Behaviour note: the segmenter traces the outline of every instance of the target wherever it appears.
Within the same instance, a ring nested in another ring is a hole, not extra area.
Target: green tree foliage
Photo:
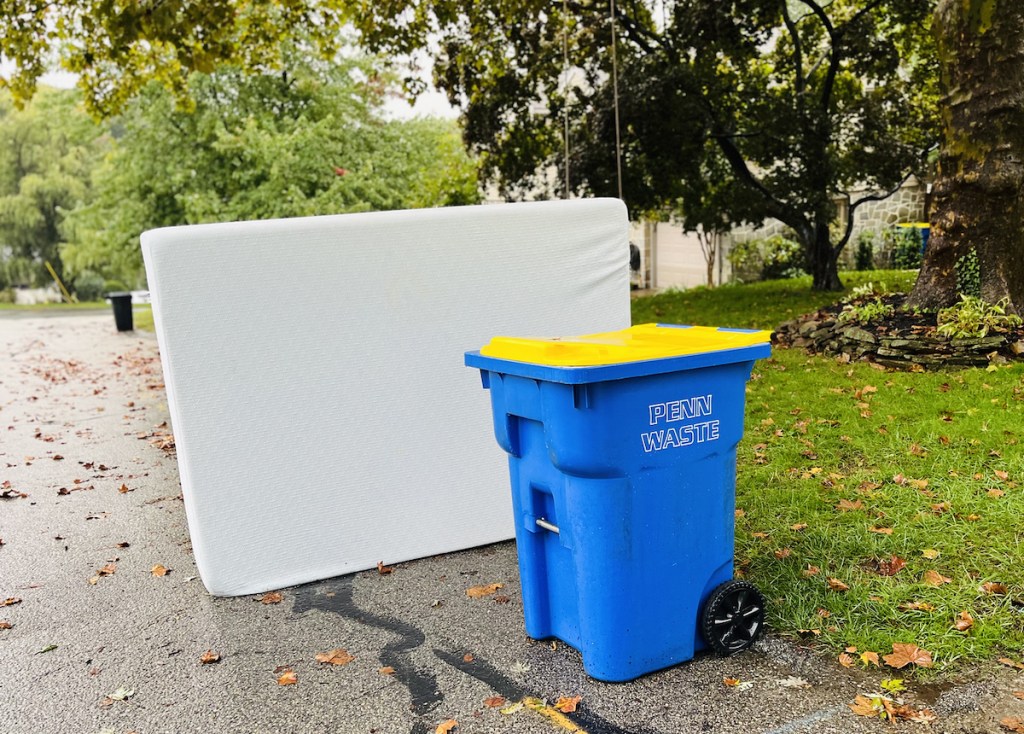
[[[43,89],[28,106],[21,110],[16,110],[7,94],[0,96],[0,289],[13,285],[40,285],[51,280],[43,263],[48,260],[60,275],[63,269],[59,250],[63,238],[66,213],[89,198],[89,172],[103,145],[100,129],[80,107],[79,96],[72,92]]]
[[[79,75],[89,111],[102,118],[116,113],[151,80],[156,79],[187,103],[188,75],[194,71],[210,73],[223,62],[255,70],[279,68],[289,43],[295,42],[297,33],[307,53],[330,60],[339,51],[346,3],[335,0],[268,0],[264,2],[243,2],[239,0],[141,0],[137,2],[111,2],[107,0],[54,0],[47,2],[0,0],[0,53],[15,64],[15,71],[4,81],[18,101],[31,98],[39,78],[56,56],[63,68]]]
[[[615,19],[624,195],[633,212],[666,208],[687,195],[687,182],[718,166],[706,162],[708,154],[724,157],[729,175],[749,193],[729,200],[724,212],[729,221],[780,219],[799,237],[818,289],[838,289],[837,258],[849,237],[848,231],[834,241],[828,229],[836,215],[836,201],[857,184],[888,191],[921,165],[923,152],[935,139],[933,45],[928,29],[932,0],[677,0],[673,2],[619,0]],[[570,124],[570,187],[580,192],[607,195],[617,192],[609,3],[592,0],[487,0],[469,5],[453,0],[358,1],[354,21],[370,48],[400,55],[437,43],[436,81],[464,111],[465,140],[481,153],[485,172],[499,179],[510,197],[536,186],[537,172],[555,164],[564,176],[562,128],[566,114]],[[848,207],[853,213],[864,200],[853,200]],[[566,75],[565,52],[572,72]]]
[[[478,201],[475,166],[463,150],[455,123],[437,120],[388,121],[379,111],[390,86],[360,61],[342,59],[330,64],[289,61],[288,71],[253,75],[231,67],[193,76],[188,92],[195,105],[191,111],[178,109],[174,96],[158,84],[150,84],[112,125],[119,143],[95,174],[96,200],[74,212],[69,220],[69,243],[64,249],[65,262],[73,272],[94,271],[132,283],[143,279],[138,237],[146,229],[161,226],[474,203]]]

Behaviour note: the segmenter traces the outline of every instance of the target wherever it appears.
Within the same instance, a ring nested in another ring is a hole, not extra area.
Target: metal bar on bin
[[[553,524],[542,518],[537,518],[536,521],[537,526],[552,532],[556,534],[560,533],[559,527]]]

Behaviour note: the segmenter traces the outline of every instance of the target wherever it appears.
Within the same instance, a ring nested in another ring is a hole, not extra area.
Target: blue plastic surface
[[[706,596],[733,574],[735,457],[743,426],[745,387],[755,359],[770,355],[769,344],[744,348],[600,367],[560,368],[466,354],[466,365],[480,368],[484,387],[490,390],[495,436],[509,458],[526,631],[534,639],[557,637],[581,652],[586,673],[600,680],[623,681],[691,659],[705,645],[699,631],[698,616]],[[539,518],[559,528],[558,534],[536,525]]]

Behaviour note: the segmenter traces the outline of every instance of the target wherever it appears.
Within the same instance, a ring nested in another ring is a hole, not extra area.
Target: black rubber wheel
[[[765,619],[765,598],[752,583],[740,580],[730,580],[717,587],[706,600],[701,617],[701,632],[708,645],[721,656],[727,656],[743,651],[752,645],[762,633]]]

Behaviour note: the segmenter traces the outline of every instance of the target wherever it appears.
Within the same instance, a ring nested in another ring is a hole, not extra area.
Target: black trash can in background
[[[132,295],[128,292],[113,292],[106,295],[111,300],[117,331],[121,332],[133,330]]]

